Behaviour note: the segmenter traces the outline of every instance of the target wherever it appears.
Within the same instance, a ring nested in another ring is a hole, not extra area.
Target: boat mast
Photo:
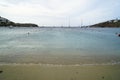
[[[70,27],[70,18],[69,16],[68,27]]]
[[[81,28],[83,25],[83,20],[81,18]]]

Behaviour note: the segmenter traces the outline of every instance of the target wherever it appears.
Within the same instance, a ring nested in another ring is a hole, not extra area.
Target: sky
[[[89,25],[97,23],[102,22],[113,19],[120,18],[120,0],[0,0],[0,16],[4,17],[12,21],[22,23],[34,23],[39,25],[40,26],[67,26],[69,25],[74,26]]]

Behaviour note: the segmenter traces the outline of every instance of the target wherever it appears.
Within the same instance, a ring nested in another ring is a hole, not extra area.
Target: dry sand
[[[8,64],[0,65],[0,71],[2,71],[4,72],[0,73],[0,80],[120,80],[120,75],[119,77],[120,71],[120,64],[105,65],[101,64],[95,65],[60,65],[44,64],[17,64],[13,63],[15,64]]]

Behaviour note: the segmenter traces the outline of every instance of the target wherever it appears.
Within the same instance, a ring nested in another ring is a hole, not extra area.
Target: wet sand
[[[0,65],[0,70],[4,72],[0,73],[0,80],[120,80],[120,75],[119,77],[120,71],[120,64],[108,65],[73,65],[75,66],[69,65],[70,66],[66,65],[60,65],[40,64],[42,65],[38,64],[10,64],[6,65]]]

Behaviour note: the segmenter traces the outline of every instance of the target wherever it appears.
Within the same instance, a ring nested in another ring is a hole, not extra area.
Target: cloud
[[[29,13],[30,14],[38,15],[38,13],[41,15],[46,15],[50,16],[51,15],[55,16],[56,15],[60,16],[61,14],[65,14],[66,12],[66,14],[70,13],[76,9],[78,7],[82,9],[84,8],[81,8],[85,1],[73,0],[65,0],[67,1],[61,0],[45,0],[47,1],[43,0],[38,1],[40,0],[22,0],[24,1],[20,0],[13,0],[15,1],[11,0],[5,0],[7,6],[8,5],[10,6],[6,8],[7,7],[3,8],[3,12],[5,8],[5,12],[9,12],[12,13],[13,11],[13,14],[25,14],[25,15]]]
[[[72,19],[71,20],[71,25],[80,25],[80,22],[82,18],[86,23],[84,24],[89,24],[89,20],[90,21],[91,21],[90,23],[94,23],[94,19],[97,22],[113,18],[118,16],[120,12],[118,9],[120,6],[119,1],[120,3],[120,0],[115,0],[117,1],[111,0],[105,0],[107,1],[101,0],[0,0],[0,10],[1,16],[6,17],[13,20],[13,21],[22,22],[20,21],[24,22],[28,21],[29,22],[34,22],[41,25],[43,24],[48,25],[62,25],[60,24],[67,25],[68,23],[68,18]]]

